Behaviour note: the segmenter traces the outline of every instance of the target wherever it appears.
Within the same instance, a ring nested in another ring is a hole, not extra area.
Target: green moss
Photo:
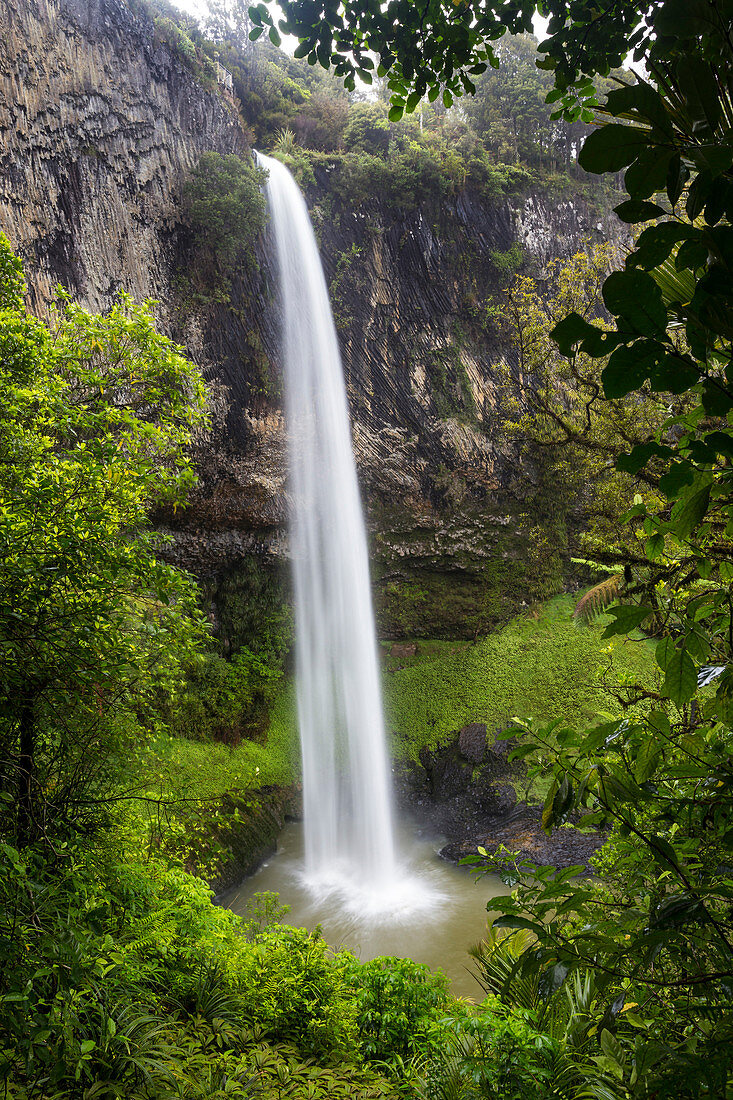
[[[535,569],[524,562],[497,558],[475,563],[475,568],[449,573],[411,567],[389,572],[376,582],[376,613],[380,635],[388,638],[427,637],[471,639],[491,632],[518,612],[523,602],[555,595],[561,585],[561,562],[551,554]]]
[[[643,638],[601,640],[602,626],[577,627],[571,618],[575,597],[558,597],[534,612],[515,618],[499,632],[469,645],[452,647],[448,652],[420,646],[418,654],[409,665],[386,674],[385,706],[395,756],[417,758],[420,747],[437,745],[470,721],[484,721],[490,729],[504,728],[512,716],[548,721],[556,718],[574,724],[585,722],[610,706],[608,686],[630,680],[651,684],[653,664],[650,645]]]
[[[285,568],[277,563],[267,564],[258,556],[250,555],[242,559],[230,572],[201,583],[204,599],[217,623],[216,631],[224,654],[236,652],[244,646],[271,659],[281,659],[292,642],[292,619],[287,597],[287,582]]]
[[[216,799],[228,792],[250,790],[267,784],[286,785],[297,779],[299,755],[293,693],[289,686],[280,690],[273,706],[267,730],[261,741],[243,740],[233,749],[219,742],[187,740],[166,735],[157,736],[142,748],[130,765],[136,775],[144,775],[148,793],[158,796],[162,790],[167,799]]]

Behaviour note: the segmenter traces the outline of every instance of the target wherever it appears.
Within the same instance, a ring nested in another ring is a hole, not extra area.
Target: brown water
[[[311,929],[320,924],[326,941],[334,948],[346,947],[365,961],[383,955],[406,957],[447,973],[453,994],[481,1001],[484,994],[471,972],[472,962],[466,951],[482,937],[489,914],[486,903],[507,890],[495,875],[478,879],[467,871],[441,860],[437,853],[444,840],[416,835],[414,828],[403,823],[397,826],[397,844],[403,876],[399,888],[391,897],[374,899],[371,893],[359,894],[352,886],[334,882],[308,882],[304,877],[303,825],[290,823],[281,834],[278,853],[238,887],[222,895],[221,902],[236,912],[242,914],[251,895],[268,890],[280,894],[281,903],[292,906],[287,920],[291,925]]]

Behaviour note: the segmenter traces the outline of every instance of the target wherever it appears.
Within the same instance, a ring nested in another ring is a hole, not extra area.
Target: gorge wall
[[[226,294],[195,295],[187,275],[194,256],[180,205],[182,185],[203,151],[247,153],[247,140],[232,96],[203,87],[146,16],[121,0],[0,0],[0,227],[26,262],[33,310],[47,312],[57,281],[89,308],[103,311],[121,287],[139,298],[156,297],[159,323],[200,363],[211,385],[212,430],[195,448],[200,482],[185,513],[156,519],[173,537],[170,557],[203,578],[212,616],[228,646],[246,641],[277,594],[287,549],[284,450],[277,343],[277,316],[265,240],[259,244],[259,269],[239,272]],[[490,627],[523,600],[558,589],[565,514],[537,463],[503,435],[497,415],[504,352],[491,319],[491,300],[507,279],[501,261],[517,244],[540,277],[549,258],[574,252],[582,238],[612,236],[609,217],[576,189],[548,191],[529,186],[487,198],[466,191],[433,207],[403,207],[375,194],[355,207],[341,202],[338,164],[320,163],[307,187],[341,338],[359,470],[368,508],[381,627],[387,635],[472,633]]]

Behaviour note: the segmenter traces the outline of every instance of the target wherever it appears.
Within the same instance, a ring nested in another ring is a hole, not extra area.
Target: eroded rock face
[[[171,238],[179,218],[178,199],[183,180],[203,150],[242,151],[246,146],[232,105],[196,84],[183,64],[157,37],[149,20],[136,17],[122,0],[1,0],[0,19],[0,225],[29,266],[33,309],[45,310],[59,280],[92,309],[104,309],[120,287],[139,298],[157,297],[169,303],[172,254]]]
[[[144,16],[135,14],[123,0],[0,0],[0,225],[29,266],[32,308],[45,313],[60,281],[88,308],[104,311],[121,287],[137,298],[156,297],[160,326],[185,346],[211,382],[212,431],[194,449],[201,482],[185,512],[156,518],[174,538],[170,558],[206,579],[214,608],[237,571],[257,560],[266,569],[287,561],[285,447],[278,354],[278,314],[265,241],[259,249],[260,271],[243,271],[234,278],[228,300],[188,301],[179,286],[192,258],[179,204],[182,185],[203,151],[247,152],[233,102],[202,87]],[[487,317],[486,306],[503,282],[495,259],[518,242],[540,275],[549,258],[574,251],[582,237],[609,234],[608,223],[592,204],[536,191],[489,199],[465,192],[432,209],[403,209],[374,198],[366,209],[337,209],[335,176],[325,165],[308,192],[339,328],[359,473],[367,505],[380,626],[389,636],[472,635],[489,629],[531,596],[547,595],[561,583],[557,553],[536,553],[537,530],[547,531],[556,522],[540,466],[504,437],[496,413],[501,394],[499,366],[505,353]]]

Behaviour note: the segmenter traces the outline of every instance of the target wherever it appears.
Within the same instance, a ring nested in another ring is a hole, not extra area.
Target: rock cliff
[[[247,601],[277,601],[278,575],[287,554],[283,419],[280,402],[276,307],[265,242],[260,243],[260,270],[236,276],[226,300],[193,301],[181,291],[181,274],[191,260],[190,237],[180,214],[181,185],[203,151],[246,152],[247,144],[234,101],[197,83],[184,61],[162,40],[149,20],[122,0],[0,0],[0,225],[27,263],[34,310],[46,311],[59,281],[91,309],[106,309],[118,289],[159,300],[159,322],[202,366],[212,386],[212,432],[196,448],[201,483],[184,515],[157,517],[174,538],[171,557],[203,577],[213,619],[230,645],[246,639],[261,611]],[[356,450],[369,515],[381,627],[390,634],[475,632],[486,628],[529,596],[546,594],[561,583],[557,550],[564,541],[563,517],[538,464],[520,457],[497,429],[497,364],[503,356],[486,306],[502,284],[502,257],[512,250],[539,272],[550,257],[573,250],[583,236],[608,235],[607,219],[591,201],[532,188],[488,199],[466,192],[432,209],[403,209],[374,197],[355,210],[338,205],[338,168],[319,167],[307,191],[330,285],[342,344]]]

